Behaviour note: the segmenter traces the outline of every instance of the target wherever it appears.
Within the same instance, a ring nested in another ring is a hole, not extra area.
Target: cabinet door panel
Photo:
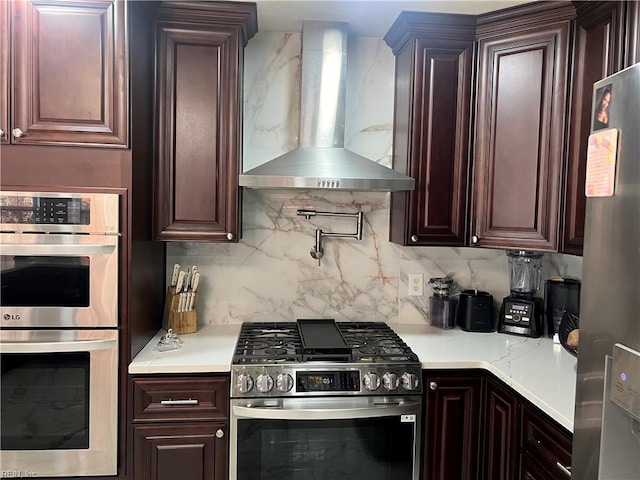
[[[625,45],[624,49],[625,55],[623,67],[627,67],[639,62],[640,62],[640,2],[636,1],[626,1],[625,5],[627,9],[626,13],[625,32]]]
[[[518,444],[519,440],[518,429],[518,396],[501,385],[489,375],[487,381],[484,429],[484,478],[488,480],[510,480],[516,477],[518,461]]]
[[[110,0],[93,0],[79,4],[33,0],[12,2],[13,38],[13,120],[11,128],[20,128],[26,135],[12,139],[14,143],[54,143],[126,146],[128,133],[127,92],[127,60],[125,40],[125,2]]]
[[[10,3],[6,1],[0,1],[0,131],[0,144],[9,143],[9,103],[10,99],[9,84],[9,9]]]
[[[218,480],[225,479],[227,474],[227,439],[226,432],[227,428],[225,424],[176,424],[161,426],[155,425],[137,426],[133,427],[134,439],[134,479],[139,480]],[[217,438],[216,433],[220,429],[225,435],[221,438]]]
[[[390,240],[403,245],[439,245],[460,246],[466,243],[469,127],[473,45],[475,18],[470,16],[422,14],[418,12],[402,12],[385,38],[396,54],[396,70],[394,140],[394,168],[417,179],[414,192],[392,192],[391,199]]]
[[[414,123],[421,126],[420,143],[414,146],[421,161],[414,163],[411,174],[419,180],[416,195],[417,201],[414,224],[419,244],[463,245],[465,240],[466,207],[468,127],[471,57],[471,48],[433,49],[419,43],[418,48],[422,58],[417,68],[422,78],[420,83],[421,101],[417,110],[422,118]]]
[[[558,214],[563,145],[564,110],[566,103],[566,76],[568,53],[569,21],[528,32],[521,32],[482,39],[479,44],[480,58],[479,63],[475,158],[473,188],[474,215],[472,233],[479,238],[478,245],[493,247],[524,248],[555,251],[558,247]]]
[[[572,100],[570,108],[568,127],[568,147],[564,210],[564,221],[561,250],[564,253],[582,255],[584,236],[586,197],[584,191],[586,168],[587,141],[591,128],[592,87],[594,82],[621,69],[621,59],[622,2],[578,2],[577,7],[578,20],[576,29],[572,86]]]
[[[239,41],[235,29],[219,27],[212,31],[194,29],[189,31],[178,25],[164,24],[159,27],[157,41],[157,156],[158,166],[156,178],[156,238],[163,240],[195,240],[225,238],[228,232],[236,232],[237,226],[238,192],[237,188],[239,123],[238,116]]]
[[[429,387],[426,398],[426,414],[423,474],[425,480],[474,479],[479,477],[479,444],[482,377],[473,375],[433,376],[426,374],[424,384]]]

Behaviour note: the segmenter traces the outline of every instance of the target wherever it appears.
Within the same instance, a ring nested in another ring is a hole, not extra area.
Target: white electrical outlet
[[[408,276],[408,294],[411,296],[422,296],[424,292],[423,279],[424,277],[422,273],[409,273]]]

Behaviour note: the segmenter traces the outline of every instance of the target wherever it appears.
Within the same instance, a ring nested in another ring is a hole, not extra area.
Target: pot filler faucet
[[[311,217],[320,216],[347,217],[357,218],[357,227],[355,233],[324,232],[322,229],[316,229],[315,245],[311,248],[310,253],[311,257],[318,260],[318,266],[320,266],[321,259],[323,255],[322,240],[323,237],[331,237],[354,238],[358,240],[362,240],[363,212],[352,213],[328,212],[318,211],[310,209],[297,209],[297,215],[304,216],[308,221]]]

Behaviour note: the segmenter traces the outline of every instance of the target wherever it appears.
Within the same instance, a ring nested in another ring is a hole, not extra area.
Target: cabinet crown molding
[[[476,16],[472,15],[454,14],[424,12],[402,11],[383,39],[396,56],[411,39],[416,37],[436,41],[446,39],[447,45],[454,41],[473,42],[475,38],[476,22]]]
[[[547,26],[572,20],[576,18],[576,9],[570,1],[538,1],[483,14],[478,16],[476,34],[478,39],[499,35],[505,32],[515,33],[520,30],[528,30],[536,26]]]
[[[187,22],[191,25],[198,24],[241,28],[241,36],[242,46],[246,48],[247,42],[258,32],[257,13],[257,4],[250,2],[235,2],[223,1],[219,2],[199,1],[165,1],[160,6],[157,16],[157,21]]]

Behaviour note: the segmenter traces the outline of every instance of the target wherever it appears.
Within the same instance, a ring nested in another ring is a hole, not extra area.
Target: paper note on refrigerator
[[[618,129],[612,128],[613,129],[602,130],[590,135],[588,142],[586,172],[585,193],[587,197],[600,197],[613,196],[615,179],[617,152]]]

